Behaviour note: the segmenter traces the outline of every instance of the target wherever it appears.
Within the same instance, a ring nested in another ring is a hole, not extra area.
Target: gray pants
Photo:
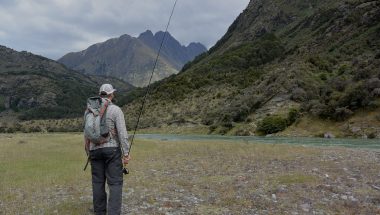
[[[92,176],[93,200],[94,211],[96,215],[101,215],[105,214],[112,215],[117,215],[121,214],[122,197],[123,175],[122,170],[121,151],[119,147],[108,147],[106,148],[102,148],[90,151],[91,166]],[[107,194],[105,190],[105,184],[106,180],[109,188],[108,208],[107,205]]]

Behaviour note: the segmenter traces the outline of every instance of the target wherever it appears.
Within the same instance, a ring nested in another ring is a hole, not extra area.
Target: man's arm
[[[116,128],[118,135],[117,133],[120,142],[123,153],[123,154],[126,158],[127,155],[128,157],[130,144],[129,145],[128,135],[125,123],[124,115],[121,109],[119,107],[116,116]]]
[[[84,147],[87,155],[89,155],[90,145],[90,140],[85,137],[84,138]]]

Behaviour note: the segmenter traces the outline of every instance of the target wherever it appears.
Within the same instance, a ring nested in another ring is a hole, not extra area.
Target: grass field
[[[124,185],[123,214],[380,214],[380,172],[378,152],[372,151],[337,148],[319,148],[283,145],[271,145],[225,142],[173,142],[137,140],[133,149],[131,162],[129,168],[131,173],[125,177]],[[92,201],[90,169],[82,171],[86,158],[83,149],[81,134],[56,134],[0,134],[0,214],[91,214]]]

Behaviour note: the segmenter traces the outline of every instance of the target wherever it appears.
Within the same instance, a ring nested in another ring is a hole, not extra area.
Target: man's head
[[[111,84],[104,84],[100,87],[99,91],[99,95],[102,97],[106,97],[112,100],[112,99],[114,96],[114,92],[116,91]]]

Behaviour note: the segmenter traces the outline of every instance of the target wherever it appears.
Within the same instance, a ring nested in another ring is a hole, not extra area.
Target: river
[[[135,138],[144,139],[154,140],[173,141],[221,141],[234,142],[253,143],[276,144],[289,144],[311,146],[319,146],[324,147],[339,146],[353,148],[358,148],[380,150],[380,139],[361,139],[335,138],[329,139],[321,138],[299,137],[269,137],[247,136],[232,136],[210,135],[184,135],[162,134],[138,134]]]

